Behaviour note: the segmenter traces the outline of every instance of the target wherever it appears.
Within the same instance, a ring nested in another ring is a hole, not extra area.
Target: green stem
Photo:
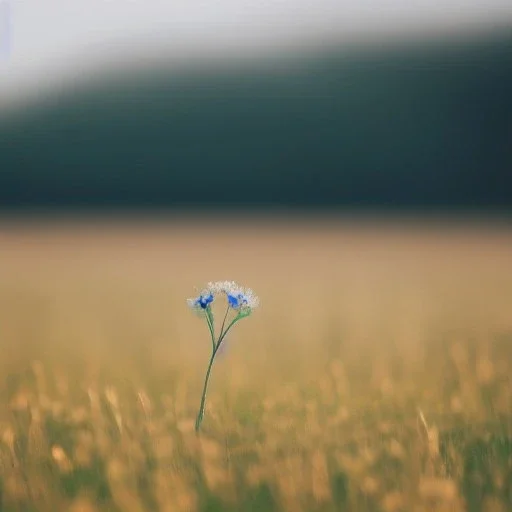
[[[198,432],[202,421],[204,416],[205,403],[208,383],[216,352],[217,351],[213,351],[208,367],[204,384],[202,396],[199,410],[195,425],[195,431]]]
[[[242,318],[242,317],[239,313],[232,321],[223,333],[219,337],[217,344],[214,343],[214,348],[209,363],[206,374],[200,406],[195,425],[195,430],[198,434],[204,415],[205,405],[207,389],[210,376],[215,356],[223,340],[231,328],[236,322]]]
[[[208,308],[206,311],[206,319],[211,336],[212,344],[212,350],[215,351],[215,345],[216,347],[215,339],[213,321],[212,315],[210,310]]]
[[[215,353],[218,350],[221,344],[228,332],[235,323],[242,318],[241,315],[238,314],[229,325],[224,333],[223,332],[219,339],[216,346]]]
[[[222,337],[225,324],[229,311],[230,308],[228,303],[225,315],[224,316],[219,336]]]

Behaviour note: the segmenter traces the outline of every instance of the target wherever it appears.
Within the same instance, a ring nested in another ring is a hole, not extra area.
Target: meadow
[[[263,219],[103,218],[35,221],[4,219],[0,224],[0,511],[101,511],[231,511],[386,511],[512,511],[512,227],[506,223],[447,219],[305,218],[288,219],[284,217]],[[240,322],[227,338],[225,349],[215,361],[201,433],[193,432],[210,348],[207,326],[187,308],[186,300],[209,281],[228,279],[253,288],[262,303],[252,316]]]

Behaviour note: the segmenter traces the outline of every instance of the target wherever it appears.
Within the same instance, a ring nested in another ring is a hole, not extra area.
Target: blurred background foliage
[[[46,100],[5,112],[0,119],[0,205],[5,209],[56,208],[197,208],[201,207],[274,208],[482,208],[507,209],[512,205],[512,38],[508,32],[492,32],[483,36],[464,36],[385,44],[347,44],[257,59],[203,62],[199,64],[148,64],[142,69],[104,71],[82,84],[78,79],[51,94]]]

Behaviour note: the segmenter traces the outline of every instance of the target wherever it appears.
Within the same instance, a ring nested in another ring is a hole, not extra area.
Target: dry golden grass
[[[512,505],[512,231],[507,226],[351,221],[316,220],[230,223],[218,218],[207,223],[172,221],[109,223],[105,221],[38,224],[8,221],[0,223],[0,342],[2,347],[0,396],[0,510],[5,511],[303,511],[507,511]],[[261,298],[261,309],[237,326],[227,340],[227,351],[215,362],[201,436],[193,432],[210,347],[206,326],[187,310],[185,299],[209,280],[233,279],[253,288]]]

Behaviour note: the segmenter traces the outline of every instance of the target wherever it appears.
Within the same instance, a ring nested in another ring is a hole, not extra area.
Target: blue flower
[[[209,287],[217,293],[225,293],[229,307],[245,314],[249,313],[258,306],[259,300],[249,288],[245,289],[232,281],[222,281],[224,282],[210,283]]]
[[[236,295],[230,294],[228,292],[227,297],[229,305],[229,306],[235,309],[238,309],[244,300],[243,294],[240,293]]]
[[[237,309],[245,308],[249,307],[249,297],[243,293],[238,293],[236,294],[227,294],[227,298],[229,306],[233,308],[239,310]]]
[[[200,313],[207,309],[214,300],[214,295],[211,290],[207,289],[202,292],[197,298],[188,299],[187,302],[190,307]]]
[[[209,294],[205,296],[201,295],[196,299],[195,304],[196,306],[200,306],[202,309],[206,309],[210,303],[212,303],[214,299],[213,293],[209,293]]]

